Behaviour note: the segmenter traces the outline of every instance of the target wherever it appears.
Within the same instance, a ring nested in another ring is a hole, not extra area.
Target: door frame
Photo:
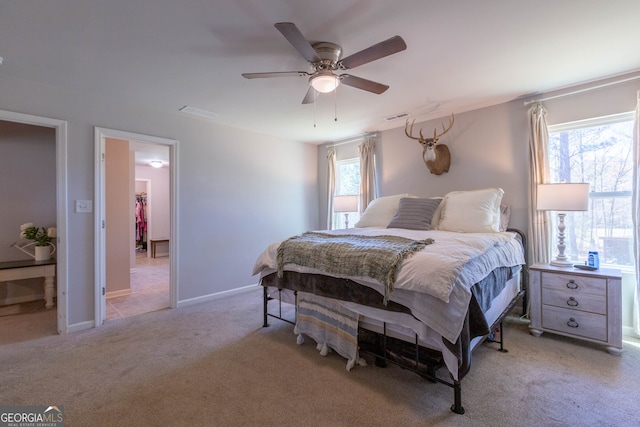
[[[67,276],[68,264],[67,230],[68,220],[67,197],[67,122],[62,120],[0,110],[0,120],[15,122],[55,129],[56,151],[56,199],[57,203],[56,212],[57,245],[56,266],[57,300],[56,304],[57,314],[57,329],[59,334],[66,334],[68,330],[68,304],[67,300],[68,290],[68,280]]]
[[[105,165],[104,161],[105,145],[105,139],[110,138],[156,144],[165,145],[169,147],[170,189],[170,243],[169,247],[170,265],[170,308],[176,308],[178,299],[177,267],[178,263],[178,253],[177,249],[179,246],[177,228],[178,218],[178,140],[99,127],[95,127],[94,133],[95,155],[95,193],[96,203],[94,214],[95,257],[94,261],[95,269],[95,326],[100,327],[106,319],[106,250],[105,209],[106,205],[105,194]]]

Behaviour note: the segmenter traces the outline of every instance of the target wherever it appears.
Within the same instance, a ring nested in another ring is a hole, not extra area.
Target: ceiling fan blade
[[[350,69],[396,53],[406,49],[406,44],[402,37],[396,35],[388,39],[347,57],[338,62],[338,66],[342,69]]]
[[[296,48],[305,59],[310,62],[317,62],[321,61],[315,50],[300,31],[295,24],[288,22],[283,22],[279,23],[276,23],[275,26],[289,42],[292,46]]]
[[[242,76],[247,79],[262,78],[284,77],[301,76],[310,76],[310,74],[306,72],[302,71],[291,71],[289,72],[270,72],[248,73],[243,73]]]
[[[340,75],[341,83],[350,86],[367,91],[378,94],[385,92],[390,86],[376,82],[347,74]]]
[[[317,98],[319,94],[314,88],[310,86],[302,102],[302,104],[307,104],[314,103]]]

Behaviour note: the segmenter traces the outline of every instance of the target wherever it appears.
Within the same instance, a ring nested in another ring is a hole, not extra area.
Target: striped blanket
[[[304,334],[316,341],[318,349],[323,356],[327,354],[330,347],[347,360],[347,370],[351,369],[355,364],[360,362],[358,350],[358,340],[357,336],[359,315],[343,307],[331,299],[303,292],[297,292],[297,317],[294,331],[298,336],[298,345],[305,341],[300,334]]]
[[[385,286],[384,302],[386,303],[395,282],[399,268],[406,258],[435,241],[430,238],[423,240],[414,240],[398,236],[388,235],[371,236],[359,235],[338,235],[315,232],[307,232],[283,241],[277,249],[277,262],[278,276],[282,277],[285,264],[294,264],[319,270],[333,275],[344,276],[366,276],[374,279]]]

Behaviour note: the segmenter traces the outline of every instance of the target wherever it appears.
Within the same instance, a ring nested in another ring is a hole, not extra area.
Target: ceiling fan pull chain
[[[313,102],[314,108],[314,128],[316,128],[316,102],[317,94],[315,94],[315,88],[314,90],[314,98]]]

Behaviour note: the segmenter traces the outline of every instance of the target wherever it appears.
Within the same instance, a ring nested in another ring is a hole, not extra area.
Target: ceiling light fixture
[[[310,79],[310,83],[313,88],[317,91],[321,93],[328,93],[333,91],[337,88],[340,83],[340,78],[328,70],[324,70],[326,71],[321,71],[314,75]]]
[[[163,162],[159,160],[154,160],[149,162],[149,165],[154,168],[160,168],[163,166]]]

